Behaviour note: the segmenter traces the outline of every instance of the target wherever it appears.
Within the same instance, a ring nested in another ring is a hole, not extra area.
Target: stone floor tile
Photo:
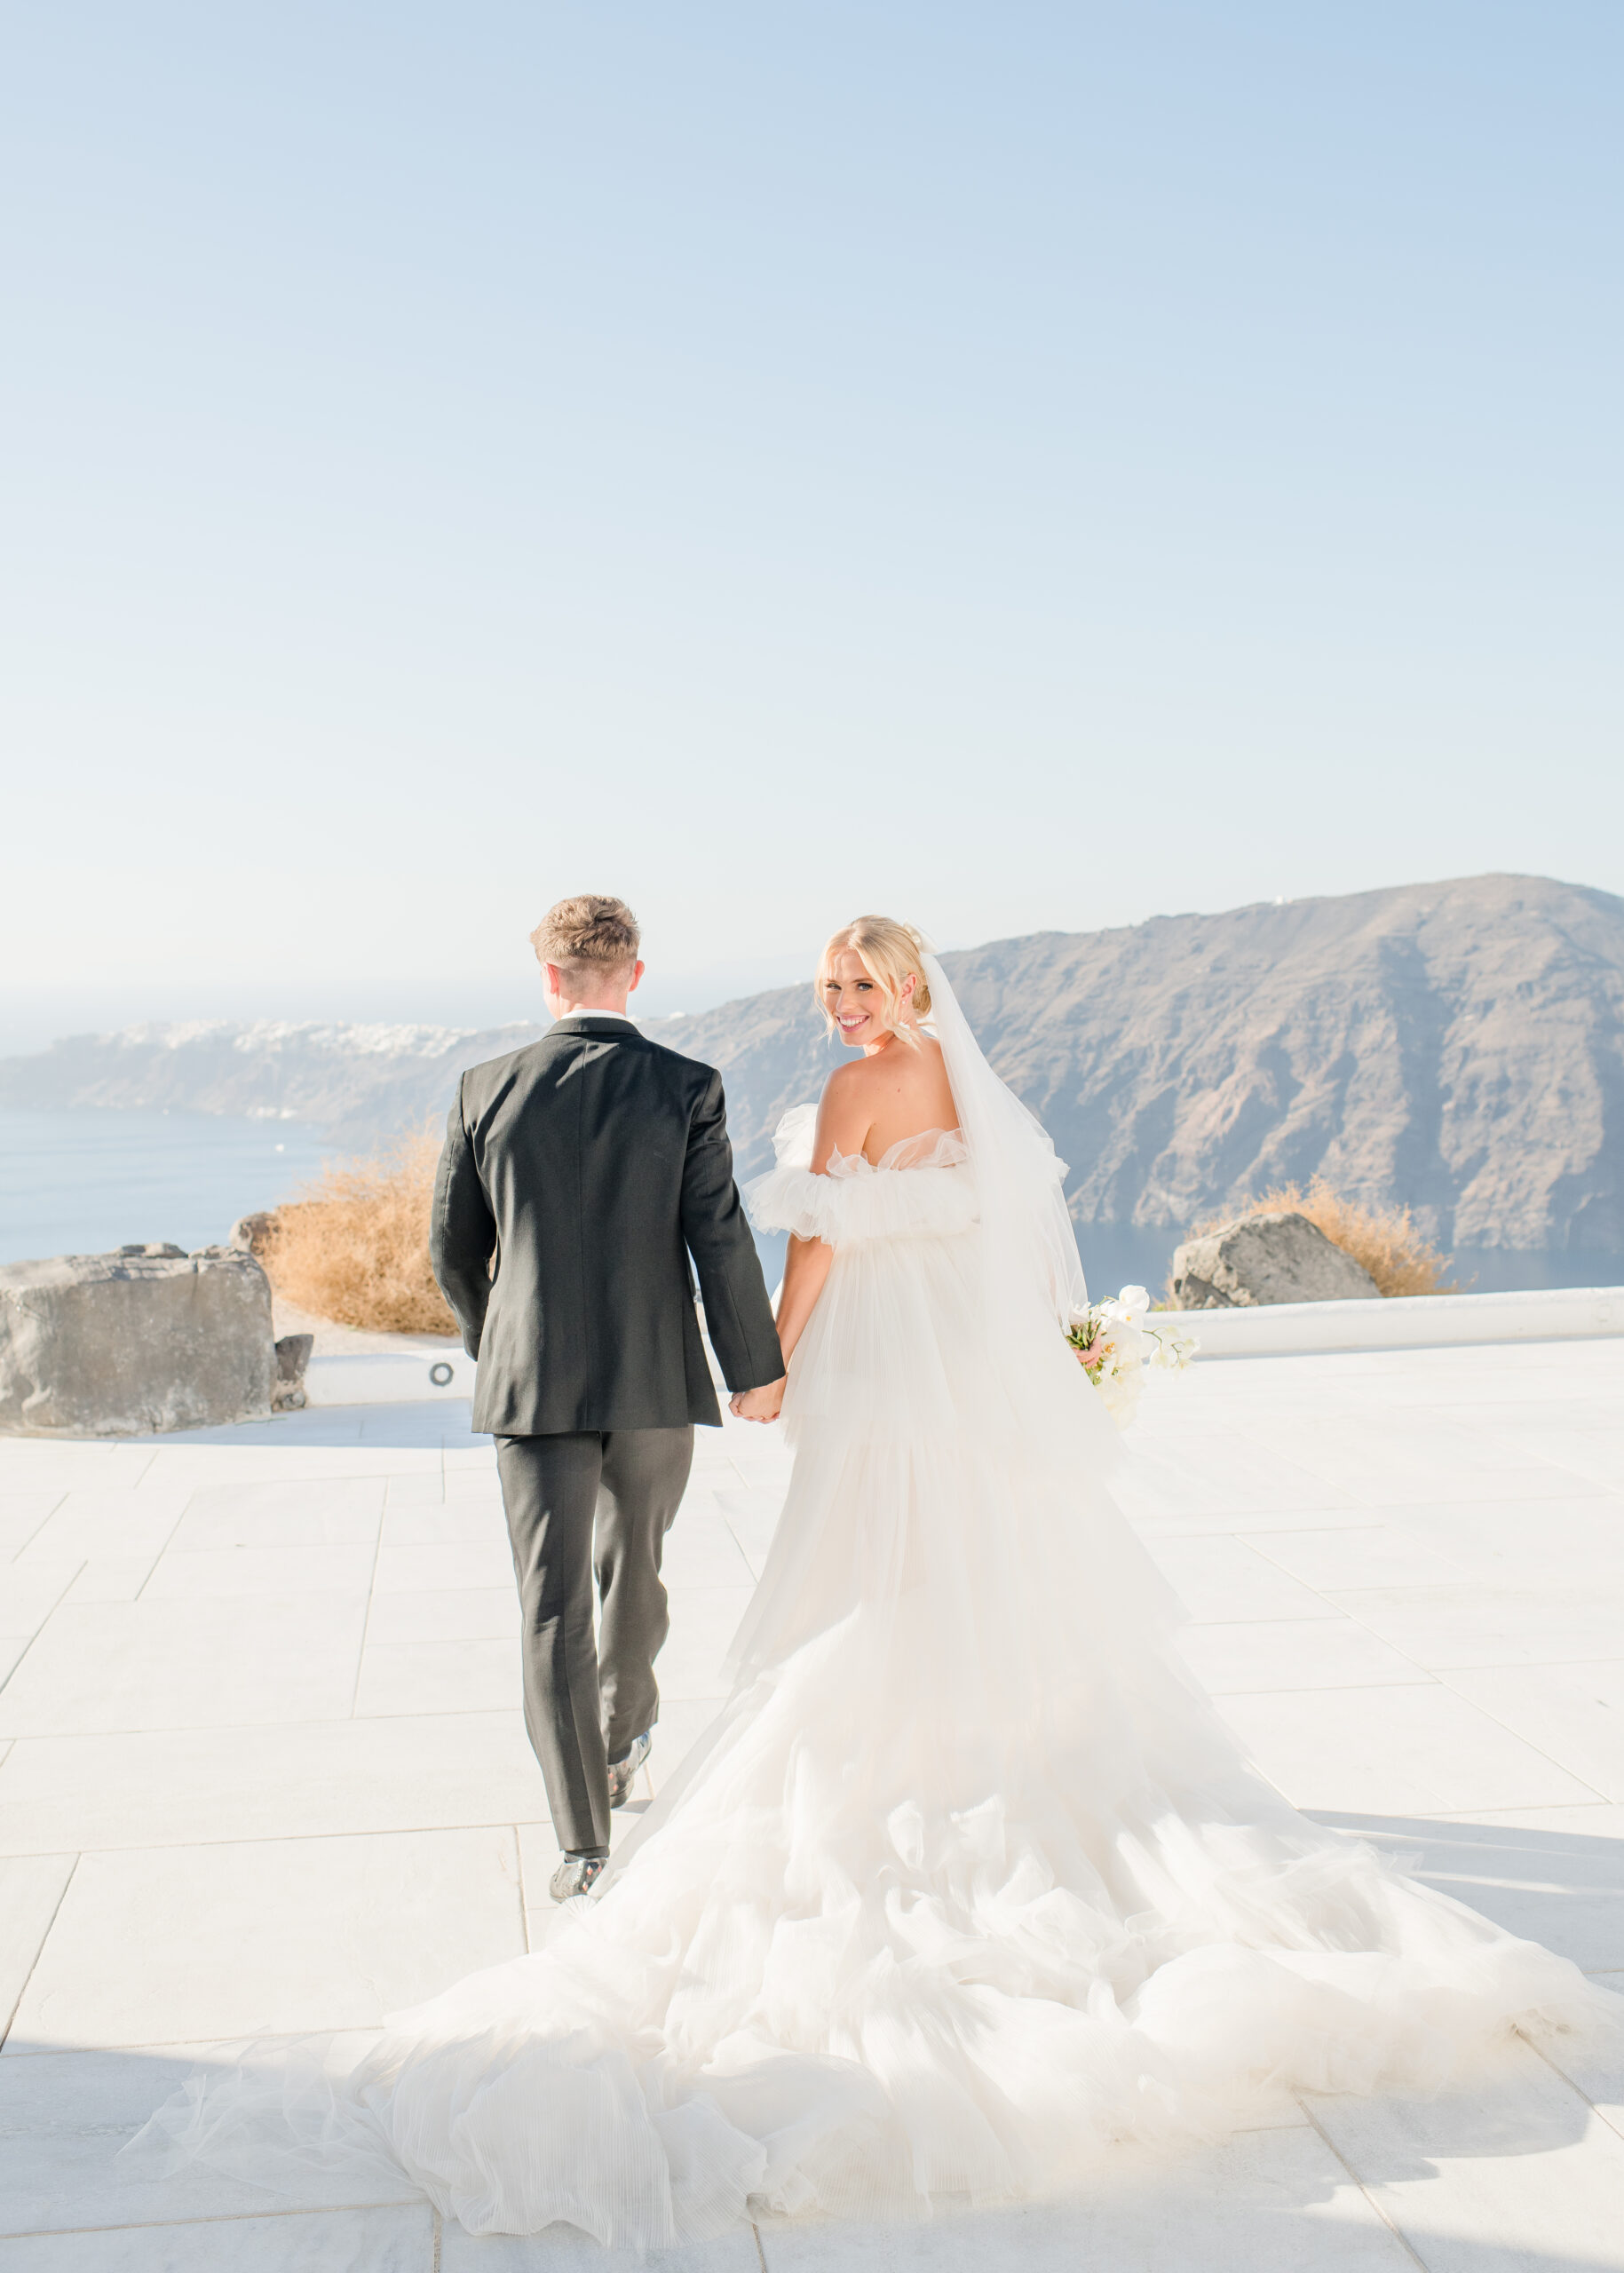
[[[63,2229],[135,2229],[281,2211],[421,2199],[405,2179],[361,2171],[343,2178],[311,2172],[296,2193],[273,2192],[195,2164],[170,2177],[158,2177],[118,2158],[118,2151],[198,2066],[238,2055],[241,2048],[209,2043],[30,2055],[0,2060],[0,2236]],[[338,2040],[359,2057],[374,2036]],[[231,2273],[234,2261],[218,2260]]]
[[[1624,1968],[1597,1970],[1593,1976],[1598,1985],[1609,1991],[1620,2000],[1620,2024],[1617,2031],[1582,2046],[1567,2046],[1559,2039],[1542,2041],[1538,2047],[1544,2058],[1569,2080],[1617,2132],[1624,2136]]]
[[[512,1636],[497,1639],[436,1640],[392,1643],[368,1641],[363,1651],[354,1711],[361,1716],[522,1710],[520,1656]]]
[[[505,1584],[491,1587],[372,1595],[368,1643],[391,1643],[505,1638],[516,1648],[521,1622],[515,1584],[510,1570]]]
[[[512,1823],[545,1812],[542,1780],[516,1708],[497,1713],[303,1722],[21,1739],[0,1764],[0,1853],[33,1854],[67,1848],[131,1848]]]
[[[661,1701],[725,1696],[732,1683],[722,1667],[725,1652],[751,1596],[749,1585],[682,1588],[672,1595],[670,1636],[657,1659],[657,1675]]]
[[[1443,1675],[1448,1686],[1612,1801],[1624,1802],[1624,1658],[1607,1661],[1529,1666],[1520,1665],[1451,1671]]]
[[[9,1438],[0,1445],[0,1482],[6,1489],[66,1490],[99,1480],[116,1488],[132,1487],[150,1469],[155,1448],[152,1440]]]
[[[442,2233],[440,2273],[762,2273],[753,2228],[742,2223],[734,2233],[642,2259],[629,2247],[606,2247],[573,2227],[554,2226],[534,2237],[470,2236],[454,2221],[448,2222]]]
[[[1398,1526],[1344,1527],[1320,1531],[1296,1529],[1275,1533],[1240,1532],[1244,1541],[1290,1575],[1319,1591],[1459,1583],[1462,1576],[1461,1568]]]
[[[1180,1651],[1211,1694],[1392,1685],[1429,1682],[1434,1678],[1351,1620],[1314,1620],[1191,1625],[1179,1636]]]
[[[61,1600],[83,1566],[83,1558],[59,1560],[48,1565],[34,1564],[23,1569],[15,1560],[0,1567],[0,1635],[28,1638],[37,1632]]]
[[[308,1595],[284,1601],[142,1600],[132,1604],[64,1605],[58,1609],[0,1695],[0,1734],[36,1735],[338,1717],[350,1710],[366,1608],[360,1597]]]
[[[0,2273],[432,2273],[434,2259],[432,2214],[426,2204],[204,2220],[194,2223],[48,2234],[0,2240]]]
[[[495,1540],[503,1555],[510,1551],[505,1522],[501,1505],[461,1499],[402,1506],[391,1505],[384,1518],[383,1540],[385,1550],[431,1545],[472,1545],[483,1548]]]
[[[47,1490],[0,1490],[0,1557],[16,1554],[34,1536],[62,1497],[61,1493]]]
[[[1507,1446],[1511,1457],[1540,1460],[1614,1492],[1624,1490],[1624,1429],[1619,1423],[1619,1399],[1614,1396],[1610,1425],[1574,1425],[1553,1414],[1545,1414],[1533,1422],[1520,1425],[1497,1414],[1490,1425],[1497,1440]]]
[[[1555,1428],[1563,1432],[1577,1429],[1619,1431],[1620,1406],[1615,1382],[1587,1387],[1581,1381],[1545,1376],[1536,1395],[1503,1394],[1496,1398],[1456,1405],[1435,1398],[1430,1407],[1446,1421],[1475,1428],[1487,1428],[1497,1439],[1516,1430]]]
[[[443,1471],[437,1469],[432,1472],[414,1474],[386,1479],[385,1512],[408,1509],[440,1507],[445,1502],[445,1481]]]
[[[758,1579],[782,1509],[784,1496],[783,1489],[757,1488],[717,1489],[717,1504],[751,1572]]]
[[[1151,1551],[1194,1624],[1276,1620],[1334,1620],[1339,1613],[1311,1588],[1303,1586],[1235,1537],[1161,1539],[1151,1543]]]
[[[1541,1580],[1556,1575],[1569,1580],[1595,1578],[1615,1582],[1624,1578],[1624,1497],[1599,1493],[1586,1500],[1526,1503],[1519,1501],[1394,1507],[1383,1511],[1383,1520],[1439,1553],[1463,1572],[1494,1583],[1526,1576]]]
[[[754,1575],[734,1535],[719,1509],[701,1501],[692,1509],[686,1500],[664,1541],[662,1570],[667,1588],[750,1586]]]
[[[322,1548],[373,1546],[376,1543],[386,1483],[379,1477],[207,1485],[191,1495],[170,1546],[174,1552],[195,1552],[242,1548]]]
[[[505,1532],[493,1529],[487,1537],[469,1540],[410,1545],[383,1544],[378,1554],[375,1588],[380,1596],[401,1592],[491,1588],[513,1583],[512,1553]]]
[[[83,1855],[20,2003],[6,2055],[31,2044],[62,2048],[143,2045],[170,2037],[219,2039],[377,2026],[387,2013],[419,2002],[472,1971],[525,1949],[515,1836],[505,1826],[487,1829],[312,1838]]]
[[[1264,1774],[1297,1807],[1345,1809],[1384,1814],[1422,1815],[1580,1803],[1599,1795],[1446,1687],[1438,1684],[1224,1697],[1218,1707]]]
[[[1124,2149],[1111,2176],[1069,2200],[944,2214],[923,2225],[902,2226],[837,2222],[764,2222],[760,2229],[765,2273],[1414,2273],[1414,2261],[1371,2206],[1335,2153],[1311,2126],[1249,2133],[1185,2159],[1159,2163]]]
[[[156,1564],[156,1556],[102,1555],[92,1557],[82,1566],[63,1600],[75,1604],[88,1602],[132,1602],[139,1596]]]
[[[1624,1808],[1596,1804],[1468,1818],[1383,1817],[1315,1810],[1315,1819],[1404,1860],[1404,1867],[1518,1936],[1536,1940],[1585,1969],[1624,1962]]]
[[[0,1636],[0,1687],[4,1687],[4,1683],[30,1645],[31,1637],[25,1635]]]
[[[497,1473],[494,1444],[488,1437],[482,1437],[460,1448],[447,1448],[444,1456],[444,1471],[448,1483],[452,1477],[460,1473],[487,1474],[494,1476]]]
[[[157,1554],[172,1536],[185,1506],[186,1493],[173,1489],[161,1492],[69,1491],[17,1557],[18,1566],[45,1565],[107,1555]]]
[[[247,1594],[257,1600],[289,1600],[301,1594],[344,1594],[364,1599],[373,1579],[374,1546],[313,1546],[293,1548],[204,1548],[197,1552],[181,1552],[172,1546],[161,1553],[142,1597],[154,1604],[206,1597],[222,1600]]]
[[[1168,1517],[1180,1515],[1228,1513],[1240,1517],[1276,1509],[1345,1509],[1359,1505],[1352,1493],[1258,1444],[1232,1427],[1193,1423],[1179,1414],[1164,1433],[1146,1441],[1131,1432],[1112,1490],[1126,1511],[1137,1518]]]
[[[366,1545],[238,1546],[183,1553],[171,1547],[159,1557],[143,1595],[147,1601],[238,1597],[290,1599],[304,1595],[338,1595],[364,1599],[369,1591],[375,1557],[374,1547]]]
[[[1319,1414],[1311,1419],[1266,1413],[1256,1415],[1248,1427],[1256,1440],[1316,1476],[1345,1488],[1367,1506],[1446,1501],[1566,1498],[1576,1496],[1577,1477],[1570,1469],[1506,1453],[1485,1444],[1481,1432],[1453,1426],[1423,1411],[1406,1414],[1389,1406],[1374,1421],[1363,1414]]]
[[[6,2032],[78,1859],[75,1854],[46,1854],[0,1859],[0,2037]]]
[[[693,1744],[715,1721],[721,1707],[721,1699],[716,1696],[691,1699],[677,1699],[662,1696],[654,1748],[646,1771],[654,1792],[661,1791]]]
[[[1624,1627],[1624,1582],[1563,1582],[1549,1578],[1495,1585],[1463,1579],[1452,1586],[1336,1589],[1328,1599],[1418,1664],[1440,1672],[1473,1667],[1542,1664],[1616,1657]]]
[[[1605,2268],[1619,2263],[1624,2185],[1624,2139],[1528,2046],[1518,2046],[1471,2090],[1431,2100],[1315,2100],[1312,2111],[1342,2156],[1431,2273],[1485,2273],[1485,2268],[1543,2269]]]
[[[1358,1529],[1368,1529],[1373,1515],[1371,1509],[1351,1501],[1346,1508],[1328,1509],[1309,1506],[1298,1510],[1275,1509],[1264,1513],[1190,1513],[1168,1516],[1144,1516],[1127,1509],[1137,1532],[1147,1544],[1153,1540],[1242,1535],[1262,1551],[1272,1537],[1299,1530],[1319,1532],[1343,1525]]]

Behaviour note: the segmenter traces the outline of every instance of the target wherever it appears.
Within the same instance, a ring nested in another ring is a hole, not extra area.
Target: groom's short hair
[[[539,962],[553,964],[577,984],[590,978],[599,978],[629,968],[638,961],[640,936],[637,919],[629,906],[617,897],[584,893],[563,899],[551,907],[530,936]]]

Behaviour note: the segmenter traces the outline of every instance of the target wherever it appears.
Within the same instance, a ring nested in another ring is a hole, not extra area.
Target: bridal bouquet
[[[1144,1287],[1129,1286],[1116,1298],[1093,1305],[1074,1321],[1066,1338],[1120,1428],[1126,1429],[1137,1410],[1146,1366],[1177,1372],[1184,1369],[1200,1346],[1194,1338],[1162,1316],[1151,1321],[1149,1296]]]

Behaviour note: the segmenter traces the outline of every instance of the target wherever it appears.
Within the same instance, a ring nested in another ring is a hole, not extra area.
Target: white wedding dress
[[[810,1106],[780,1131],[780,1165],[750,1191],[755,1218],[831,1244],[829,1276],[792,1366],[784,1410],[795,1472],[763,1576],[736,1641],[733,1695],[654,1804],[595,1897],[571,1904],[542,1951],[484,1971],[401,2017],[349,2077],[327,2074],[319,2049],[202,2074],[147,2127],[141,2150],[202,2158],[268,2184],[335,2161],[401,2173],[472,2232],[527,2233],[562,2219],[601,2238],[654,2247],[722,2230],[754,2205],[916,2216],[944,2198],[978,2200],[1063,2189],[1127,2142],[1198,2142],[1266,2115],[1293,2093],[1431,2088],[1510,2030],[1581,2026],[1609,2002],[1572,1967],[1300,1817],[1249,1767],[1169,1643],[1176,1605],[1103,1485],[1116,1433],[1038,1293],[1015,1317],[1054,1213],[1018,1184],[1011,1144],[1058,1189],[1058,1164],[972,1079],[960,1019],[947,1061],[967,1133],[936,1133],[812,1174]]]

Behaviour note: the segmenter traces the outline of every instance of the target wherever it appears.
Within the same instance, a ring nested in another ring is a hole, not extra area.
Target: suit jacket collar
[[[549,1032],[556,1034],[628,1034],[638,1036],[639,1030],[633,1021],[614,1015],[582,1010],[554,1022]]]

